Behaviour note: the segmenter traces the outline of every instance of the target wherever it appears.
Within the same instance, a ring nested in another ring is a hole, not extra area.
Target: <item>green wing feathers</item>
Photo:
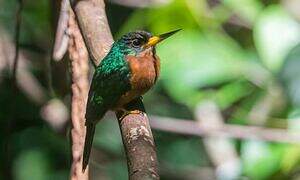
[[[83,155],[83,171],[85,170],[88,164],[94,136],[96,123],[102,118],[109,109],[113,108],[123,94],[130,90],[130,71],[127,63],[123,56],[116,56],[111,53],[103,59],[101,63],[97,68],[94,74],[91,86],[90,88],[85,117],[87,122],[85,123],[87,131],[86,132],[85,143]]]
[[[94,136],[97,121],[101,119],[105,114],[107,110],[108,110],[106,105],[101,101],[96,101],[96,100],[98,96],[98,100],[102,95],[98,93],[94,93],[98,91],[95,91],[97,87],[95,86],[95,82],[92,82],[92,83],[89,94],[86,111],[86,115],[85,116],[86,120],[85,124],[86,126],[86,132],[84,149],[83,156],[82,168],[83,172],[84,172],[88,164]]]
[[[84,172],[88,164],[91,150],[93,141],[93,139],[95,131],[96,124],[90,123],[92,124],[87,124],[86,127],[86,133],[84,149],[83,155],[83,159],[82,168],[83,172]]]

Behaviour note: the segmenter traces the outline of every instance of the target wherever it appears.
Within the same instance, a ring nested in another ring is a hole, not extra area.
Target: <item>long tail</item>
[[[84,172],[89,162],[89,159],[92,146],[94,134],[95,132],[95,124],[93,123],[88,123],[86,126],[86,133],[84,149],[83,155],[82,170]]]

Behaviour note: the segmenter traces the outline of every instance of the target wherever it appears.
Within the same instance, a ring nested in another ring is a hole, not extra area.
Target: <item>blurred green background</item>
[[[155,87],[143,98],[148,114],[177,118],[194,119],[195,108],[203,102],[210,101],[215,103],[222,113],[225,123],[283,129],[288,132],[298,132],[300,128],[300,0],[161,0],[147,5],[138,0],[133,5],[121,0],[113,0],[106,3],[107,15],[114,37],[118,38],[126,32],[138,29],[144,29],[156,34],[179,28],[184,29],[157,47],[157,52],[161,59],[161,77]],[[0,142],[1,146],[0,165],[0,179],[33,180],[68,179],[71,159],[69,133],[70,81],[68,56],[59,62],[52,61],[51,57],[60,3],[60,0],[24,0],[20,39],[20,61],[18,71],[21,83],[16,90],[11,86],[10,69],[13,60],[15,27],[17,0],[0,0]],[[226,157],[225,152],[233,153],[235,158],[219,164],[213,161],[204,138],[165,132],[153,129],[160,165],[161,179],[248,179],[253,180],[276,179],[300,179],[300,146],[296,144],[278,143],[256,140],[227,139],[224,148],[216,141],[217,155]],[[118,125],[114,117],[109,115],[98,125],[94,145],[91,172],[92,179],[109,179],[118,180],[127,178],[127,167]],[[49,114],[49,106],[54,107],[58,124],[52,124],[47,121]],[[27,78],[35,80],[31,82]],[[145,7],[135,7],[141,5]]]

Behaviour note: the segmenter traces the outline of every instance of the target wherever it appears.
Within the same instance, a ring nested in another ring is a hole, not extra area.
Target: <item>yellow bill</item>
[[[153,36],[150,38],[149,39],[146,45],[144,46],[149,47],[154,46],[160,42],[171,36],[177,32],[181,30],[182,29],[178,29],[176,30],[162,34],[157,36]]]

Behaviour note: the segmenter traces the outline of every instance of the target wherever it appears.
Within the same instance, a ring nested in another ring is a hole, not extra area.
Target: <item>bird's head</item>
[[[161,42],[172,35],[181,30],[182,29],[177,29],[179,30],[176,30],[159,35],[152,35],[151,33],[144,31],[138,31],[130,32],[122,36],[118,43],[121,43],[125,45],[125,49],[124,49],[127,53],[131,53],[138,54],[150,48],[154,48],[159,42]]]

